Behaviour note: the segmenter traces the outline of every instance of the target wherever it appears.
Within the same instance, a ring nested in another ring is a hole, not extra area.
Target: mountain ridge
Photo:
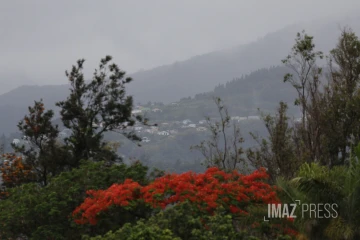
[[[127,93],[134,96],[135,103],[162,102],[166,104],[177,101],[182,98],[213,91],[220,84],[225,84],[234,79],[263,68],[280,65],[281,61],[290,51],[297,33],[304,29],[308,29],[308,33],[313,36],[318,49],[326,53],[333,48],[340,33],[338,26],[350,26],[358,36],[360,32],[360,16],[350,17],[331,22],[300,25],[291,25],[280,30],[268,34],[254,42],[196,56],[186,60],[135,73],[129,75],[135,80],[127,86]],[[55,102],[65,99],[69,92],[69,84],[60,85],[22,86],[0,95],[0,132],[10,133],[16,129],[16,122],[25,115],[28,106],[36,100],[43,99],[47,109],[55,109]],[[274,90],[281,93],[281,89]]]

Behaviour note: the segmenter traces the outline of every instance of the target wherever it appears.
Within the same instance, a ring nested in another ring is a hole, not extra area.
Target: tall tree
[[[6,143],[6,137],[3,133],[0,139],[0,156],[4,154],[5,153]]]
[[[288,179],[294,176],[301,163],[300,159],[298,157],[296,147],[294,143],[294,129],[290,122],[290,119],[287,115],[287,106],[284,102],[280,102],[280,105],[275,116],[261,114],[268,133],[268,138],[261,138],[253,133],[251,133],[252,137],[256,140],[259,146],[255,148],[249,148],[247,151],[247,155],[248,159],[253,166],[257,168],[261,167],[265,167],[269,174],[271,183],[275,183],[277,176],[283,176]]]
[[[29,113],[19,122],[18,127],[23,136],[25,144],[19,145],[11,144],[16,152],[23,156],[26,166],[33,170],[36,177],[36,181],[43,185],[47,185],[49,177],[55,175],[61,171],[61,167],[63,167],[67,158],[66,153],[57,143],[58,132],[58,127],[53,125],[51,121],[54,114],[52,110],[45,111],[44,105],[42,101],[35,101],[34,106],[29,108]]]
[[[320,161],[320,136],[319,113],[320,109],[318,108],[319,96],[320,79],[322,72],[322,68],[318,67],[316,63],[318,59],[323,59],[323,53],[315,50],[315,45],[313,41],[313,37],[308,35],[303,31],[302,33],[298,33],[293,47],[290,53],[282,62],[291,69],[292,73],[286,74],[284,77],[284,82],[290,82],[297,92],[297,97],[295,100],[295,105],[299,106],[302,116],[301,124],[297,128],[300,139],[299,143],[303,148],[304,155],[309,155],[307,161]]]
[[[84,59],[80,60],[72,68],[71,72],[65,71],[71,85],[69,98],[56,104],[61,108],[61,118],[66,128],[72,129],[72,135],[65,140],[69,150],[74,154],[69,165],[76,167],[81,159],[88,159],[112,161],[118,159],[116,153],[105,147],[105,143],[103,139],[104,133],[108,131],[114,131],[122,133],[128,138],[135,141],[142,140],[132,131],[127,131],[127,127],[134,125],[136,120],[147,122],[139,117],[135,119],[132,115],[133,99],[131,96],[127,96],[125,90],[125,85],[133,80],[125,76],[125,72],[121,71],[115,63],[110,63],[113,57],[107,56],[100,61],[99,68],[95,70],[92,80],[87,82],[84,77],[83,71]]]
[[[332,155],[330,157],[331,165],[344,164],[346,160],[349,156],[350,150],[356,143],[360,141],[360,125],[358,120],[360,117],[360,90],[359,86],[360,80],[360,42],[358,38],[351,29],[344,29],[338,41],[337,47],[330,52],[329,60],[329,67],[330,71],[329,78],[329,83],[325,90],[325,97],[328,104],[327,108],[327,119],[324,123],[328,130],[326,133],[326,139],[325,143],[328,151],[331,151]]]

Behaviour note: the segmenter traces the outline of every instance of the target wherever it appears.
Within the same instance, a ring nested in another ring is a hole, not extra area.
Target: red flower
[[[203,173],[197,174],[192,172],[188,172],[180,174],[168,174],[155,180],[147,186],[140,186],[138,183],[128,179],[122,184],[115,184],[106,190],[91,190],[87,191],[88,196],[80,206],[74,210],[73,215],[76,223],[81,224],[89,223],[96,224],[97,220],[96,216],[101,212],[107,210],[110,206],[115,205],[122,207],[129,206],[136,206],[136,201],[142,201],[155,208],[164,208],[169,204],[174,204],[188,200],[194,203],[198,206],[199,211],[206,211],[211,215],[220,205],[229,210],[229,213],[241,215],[248,214],[245,207],[251,204],[262,204],[279,202],[273,187],[263,181],[269,177],[264,169],[260,169],[249,175],[241,175],[235,171],[231,173],[227,173],[216,168],[209,168]]]

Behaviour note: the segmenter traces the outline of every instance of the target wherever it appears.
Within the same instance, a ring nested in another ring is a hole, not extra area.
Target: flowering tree
[[[176,206],[178,203],[187,202],[195,207],[194,214],[202,216],[213,215],[219,207],[225,210],[225,214],[230,214],[234,220],[243,218],[252,219],[251,208],[258,207],[265,207],[264,204],[271,203],[279,203],[275,188],[264,181],[269,177],[263,167],[249,175],[242,175],[235,171],[227,173],[215,167],[207,169],[205,173],[197,174],[192,172],[188,172],[180,174],[168,174],[158,178],[154,181],[146,186],[142,186],[138,183],[128,179],[122,184],[114,184],[109,188],[105,190],[91,190],[87,191],[88,196],[81,205],[74,210],[73,215],[77,224],[87,224],[96,225],[99,219],[99,214],[105,212],[115,206],[127,209],[135,208],[139,205],[145,204],[155,209],[164,209],[170,206]],[[239,224],[235,227],[240,231],[243,230]],[[256,228],[259,224],[255,223],[251,227]],[[251,223],[246,225],[251,226]]]
[[[8,188],[20,185],[24,183],[31,182],[35,177],[32,170],[32,167],[23,162],[23,158],[12,153],[10,154],[5,154],[2,156],[6,159],[4,162],[2,167],[0,167],[0,171],[2,175],[3,182],[3,186],[7,187]]]
[[[57,126],[53,126],[52,119],[54,114],[52,110],[45,110],[44,105],[42,101],[35,101],[33,106],[28,106],[28,113],[18,124],[18,128],[25,140],[26,144],[20,145],[13,145],[14,151],[24,156],[24,162],[31,167],[32,173],[37,177],[32,180],[45,186],[48,184],[49,178],[59,173],[67,158],[66,151],[59,147],[57,143],[57,139],[59,131]]]

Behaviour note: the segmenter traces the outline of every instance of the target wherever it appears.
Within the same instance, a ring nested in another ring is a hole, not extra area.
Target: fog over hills
[[[335,46],[336,40],[340,33],[341,27],[350,26],[356,33],[360,33],[360,17],[355,16],[330,22],[320,22],[308,24],[289,26],[279,31],[268,34],[258,41],[245,45],[194,57],[188,60],[160,67],[146,71],[139,72],[132,75],[135,80],[129,87],[129,91],[136,97],[136,100],[141,102],[152,101],[170,102],[175,101],[182,97],[192,96],[197,93],[212,90],[217,84],[226,82],[232,79],[251,72],[263,67],[268,67],[281,64],[281,60],[288,54],[293,44],[296,33],[304,29],[310,34],[315,36],[315,42],[319,50],[327,52]]]
[[[152,101],[167,103],[177,101],[183,97],[194,96],[195,94],[212,91],[217,85],[226,83],[233,79],[260,69],[281,65],[281,61],[289,52],[293,44],[296,33],[304,29],[310,34],[315,36],[315,41],[317,49],[327,52],[335,45],[341,27],[350,26],[356,33],[360,35],[360,17],[356,15],[330,21],[321,21],[299,25],[292,25],[267,35],[260,39],[251,43],[219,51],[209,53],[193,57],[187,60],[131,74],[134,81],[127,86],[128,93],[134,96],[135,102],[145,103]],[[25,113],[27,107],[35,100],[43,99],[47,108],[54,108],[54,103],[65,98],[68,94],[68,85],[53,85],[39,86],[33,85],[19,87],[0,96],[0,123],[0,132],[10,133],[16,129],[16,123]],[[281,89],[268,89],[275,94],[283,94]]]

